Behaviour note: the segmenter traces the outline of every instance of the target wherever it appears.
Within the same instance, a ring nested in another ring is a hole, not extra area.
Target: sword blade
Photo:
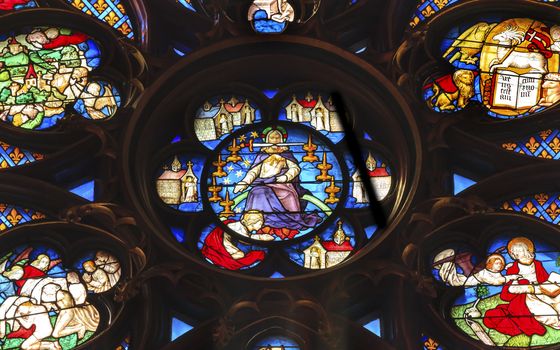
[[[293,142],[295,143],[279,143],[275,144],[269,143],[252,143],[252,146],[255,147],[261,147],[280,146],[302,146],[306,144],[307,143],[299,143]]]

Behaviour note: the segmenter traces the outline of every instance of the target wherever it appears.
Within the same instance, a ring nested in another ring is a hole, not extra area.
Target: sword
[[[243,148],[247,146],[252,153],[254,149],[256,147],[260,147],[281,146],[303,146],[307,143],[301,142],[297,142],[285,143],[287,142],[281,143],[255,143],[253,139],[250,139],[247,144],[243,144],[239,145]]]

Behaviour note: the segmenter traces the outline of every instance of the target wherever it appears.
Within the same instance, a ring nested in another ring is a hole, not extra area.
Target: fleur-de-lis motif
[[[116,8],[117,6],[117,8],[123,15],[126,14],[126,11],[123,5],[121,4],[117,4]]]
[[[536,150],[540,145],[540,143],[533,137],[532,136],[526,144],[526,146],[531,152],[535,152]]]
[[[85,5],[82,0],[73,0],[71,4],[72,4],[75,8],[82,9],[86,6]]]
[[[18,224],[23,217],[14,207],[6,217],[10,223],[14,226]]]
[[[116,15],[115,12],[111,11],[104,19],[108,24],[112,26],[120,19],[119,16]]]
[[[24,155],[20,150],[18,147],[15,147],[11,153],[9,155],[12,160],[17,164],[18,163],[23,159]]]
[[[128,24],[128,23],[125,22],[118,28],[119,32],[120,32],[125,35],[128,35],[132,30]]]
[[[434,339],[430,338],[424,342],[424,347],[429,350],[437,350],[439,343],[437,343]]]
[[[502,209],[508,210],[512,210],[514,209],[510,206],[509,202],[504,202],[502,205]]]
[[[517,146],[517,144],[515,143],[504,143],[503,145],[502,143],[502,148],[503,148],[509,151],[513,151]]]
[[[520,198],[516,198],[512,201],[517,205],[519,205],[521,203],[522,199]]]
[[[1,214],[6,210],[7,206],[8,205],[4,203],[0,203],[0,214]]]
[[[441,9],[447,5],[448,4],[448,0],[435,0],[434,2],[439,8],[440,9]]]
[[[541,140],[546,140],[546,139],[552,132],[553,131],[549,129],[547,130],[546,130],[539,132],[539,136],[543,139]]]
[[[560,215],[560,208],[557,204],[553,202],[545,211],[548,213],[552,220],[556,219],[557,216]]]
[[[429,17],[435,13],[435,12],[431,6],[427,6],[424,10],[421,11],[422,13],[425,17]]]
[[[4,150],[6,150],[11,146],[5,143],[0,141],[0,147]]]
[[[36,212],[31,216],[32,220],[37,220],[46,218],[46,215],[40,212]]]
[[[544,150],[540,153],[539,157],[542,158],[546,159],[550,159],[553,157],[545,150]]]
[[[541,206],[548,201],[549,197],[549,195],[545,193],[538,193],[540,194],[536,194],[534,197]]]
[[[531,201],[530,201],[523,207],[522,211],[527,214],[532,215],[533,215],[537,212],[537,208],[535,207]]]
[[[108,6],[108,5],[105,0],[98,0],[93,6],[99,13],[103,12]]]

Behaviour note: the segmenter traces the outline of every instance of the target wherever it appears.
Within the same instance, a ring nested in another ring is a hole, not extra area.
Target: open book
[[[527,73],[520,75],[512,71],[504,70],[499,70],[492,76],[492,83],[493,89],[490,104],[494,107],[501,107],[513,109],[526,109],[535,106],[539,101],[542,82],[542,74],[538,73]]]
[[[540,285],[540,289],[548,292],[550,296],[555,297],[559,295],[560,295],[560,274],[556,273],[557,272],[553,272],[549,275],[549,279],[544,283]]]

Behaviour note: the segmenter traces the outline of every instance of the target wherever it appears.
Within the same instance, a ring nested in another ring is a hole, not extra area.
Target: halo
[[[286,129],[280,126],[271,126],[266,128],[265,128],[261,134],[261,137],[264,142],[266,142],[266,136],[270,131],[277,130],[282,134],[282,138],[283,138],[282,142],[286,142],[288,135]]]
[[[534,253],[535,251],[533,242],[529,239],[525,237],[517,237],[512,239],[508,242],[507,249],[509,254],[511,255],[511,249],[513,245],[521,243],[525,245],[531,253]]]

